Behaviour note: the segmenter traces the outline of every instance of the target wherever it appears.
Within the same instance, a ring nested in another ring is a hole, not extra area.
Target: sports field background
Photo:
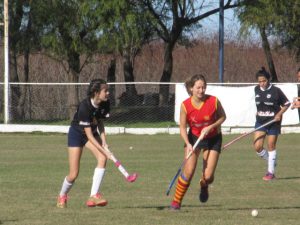
[[[81,170],[75,185],[71,191],[67,209],[59,209],[55,207],[57,196],[64,178],[68,170],[68,163],[66,143],[67,137],[63,134],[48,134],[36,133],[34,134],[0,134],[0,224],[9,225],[15,224],[22,225],[85,225],[102,224],[143,225],[216,224],[241,225],[255,224],[264,225],[299,224],[300,216],[300,165],[299,134],[284,134],[279,137],[278,148],[278,165],[276,171],[277,180],[269,182],[262,181],[262,177],[266,171],[266,163],[257,157],[251,145],[251,137],[247,137],[234,144],[222,153],[216,173],[216,180],[210,188],[210,200],[205,204],[200,203],[198,199],[198,184],[202,162],[198,163],[198,170],[184,199],[182,209],[175,212],[168,209],[175,187],[171,190],[171,196],[166,196],[165,192],[171,179],[175,174],[182,161],[183,153],[183,145],[179,135],[111,135],[107,137],[111,149],[124,165],[129,172],[138,172],[140,176],[135,183],[127,183],[112,162],[108,162],[107,170],[102,187],[102,192],[109,202],[108,206],[101,208],[88,208],[84,205],[89,195],[94,167],[96,162],[89,151],[85,149],[81,162]],[[233,139],[235,135],[224,135],[224,144]],[[250,211],[255,208],[259,211],[258,217],[253,218]]]

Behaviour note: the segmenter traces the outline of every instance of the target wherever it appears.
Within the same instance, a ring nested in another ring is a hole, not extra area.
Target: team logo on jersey
[[[204,115],[204,120],[206,120],[206,121],[210,120],[210,118],[207,114],[205,117]]]
[[[257,114],[258,116],[265,117],[272,117],[276,114],[274,112],[268,111],[258,111]]]
[[[266,98],[267,96],[267,98],[271,98],[271,94],[267,94]]]
[[[265,105],[274,105],[274,103],[272,102],[264,102]]]
[[[79,121],[79,125],[88,126],[91,124],[89,122]]]
[[[193,117],[192,115],[191,120],[193,123],[197,123],[197,121],[194,115]]]

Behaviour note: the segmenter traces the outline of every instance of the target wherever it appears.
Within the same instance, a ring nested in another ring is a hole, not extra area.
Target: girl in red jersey
[[[171,205],[171,209],[180,209],[182,200],[188,188],[194,174],[201,149],[203,150],[203,162],[202,177],[200,181],[200,191],[199,200],[204,203],[208,200],[208,186],[213,182],[215,170],[217,166],[222,143],[221,124],[226,120],[226,114],[219,100],[214,96],[205,94],[207,84],[204,75],[193,75],[188,81],[185,82],[186,89],[190,96],[190,97],[181,103],[180,118],[180,133],[185,145],[184,144],[185,158],[191,150],[193,152],[193,146],[200,135],[201,140],[194,150],[193,153],[186,163],[181,174],[178,179],[175,194]],[[189,130],[187,133],[187,126],[189,126]]]

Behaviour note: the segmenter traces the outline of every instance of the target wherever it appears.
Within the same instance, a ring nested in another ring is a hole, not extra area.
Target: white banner
[[[244,87],[229,87],[217,85],[208,85],[207,88],[206,93],[217,97],[220,101],[226,113],[227,118],[222,126],[234,127],[238,126],[243,127],[253,127],[255,123],[255,118],[256,110],[254,90],[255,85]],[[177,124],[179,124],[180,107],[182,102],[189,97],[188,93],[186,91],[184,84],[176,84],[175,93],[175,108],[174,119]],[[292,110],[289,108],[284,114],[283,118],[282,125],[291,125],[298,124],[299,122],[298,110]],[[293,98],[297,96],[297,84],[279,84],[275,86],[277,86],[284,92],[288,99],[292,102]]]

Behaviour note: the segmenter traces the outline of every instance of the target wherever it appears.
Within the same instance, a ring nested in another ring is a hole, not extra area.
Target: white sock
[[[67,180],[65,176],[65,179],[64,179],[60,193],[60,197],[61,196],[67,195],[70,190],[72,187],[74,182],[72,183]]]
[[[263,159],[266,160],[268,160],[269,156],[268,151],[266,149],[262,149],[262,151],[261,152],[257,152],[257,155]]]
[[[267,152],[269,153],[268,166],[268,172],[274,174],[276,162],[276,150],[271,151]]]
[[[102,180],[104,176],[105,170],[105,168],[95,168],[94,173],[92,185],[91,190],[91,196],[96,195],[96,194],[100,192],[99,191]]]

